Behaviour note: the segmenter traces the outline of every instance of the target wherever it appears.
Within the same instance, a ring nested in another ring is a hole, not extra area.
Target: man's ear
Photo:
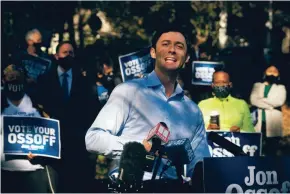
[[[232,82],[229,82],[229,83],[230,88],[234,87],[233,86]]]
[[[156,53],[155,48],[151,47],[150,52],[151,57],[154,59],[156,59]]]

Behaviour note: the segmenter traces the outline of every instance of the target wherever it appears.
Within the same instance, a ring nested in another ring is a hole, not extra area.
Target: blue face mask
[[[219,98],[224,98],[229,97],[227,96],[231,93],[230,92],[231,89],[229,85],[224,85],[226,86],[215,86],[213,87],[213,91],[216,97]]]

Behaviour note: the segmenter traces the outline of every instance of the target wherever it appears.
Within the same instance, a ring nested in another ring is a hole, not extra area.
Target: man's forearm
[[[128,142],[133,141],[117,136],[113,135],[108,131],[102,129],[90,128],[85,137],[85,139],[86,147],[87,151],[94,153],[103,154],[111,158],[119,158],[123,149],[123,145]]]

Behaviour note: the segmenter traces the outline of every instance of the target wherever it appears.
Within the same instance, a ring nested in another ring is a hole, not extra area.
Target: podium
[[[246,157],[241,156],[237,157],[211,158],[205,158],[202,166],[203,172],[203,192],[206,193],[290,193],[290,157]]]

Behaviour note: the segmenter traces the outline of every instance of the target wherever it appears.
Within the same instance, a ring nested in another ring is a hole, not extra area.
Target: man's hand
[[[231,132],[240,132],[240,128],[236,126],[232,126],[230,129]]]
[[[29,153],[27,156],[29,160],[31,160],[35,157],[37,156],[35,155],[30,152]]]
[[[143,143],[144,146],[146,151],[149,152],[150,152],[150,151],[152,147],[152,146],[145,138],[142,143]]]
[[[220,130],[220,127],[216,124],[209,124],[207,128],[207,129],[214,130]]]

